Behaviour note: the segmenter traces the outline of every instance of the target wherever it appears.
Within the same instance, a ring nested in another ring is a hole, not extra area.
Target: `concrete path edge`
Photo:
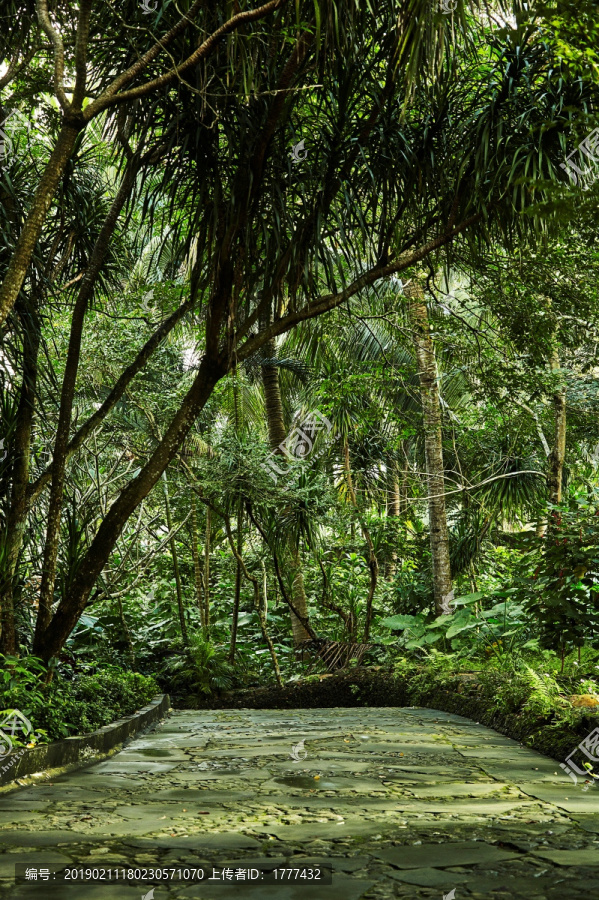
[[[165,717],[170,709],[170,698],[168,693],[156,696],[153,701],[132,715],[115,721],[89,734],[75,736],[26,750],[21,749],[0,758],[0,787],[13,786],[16,779],[35,773],[47,773],[48,770],[66,772],[110,756],[123,746],[124,742],[155,722]]]

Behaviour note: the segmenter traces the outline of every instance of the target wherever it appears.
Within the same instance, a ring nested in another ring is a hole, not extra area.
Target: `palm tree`
[[[488,241],[492,229],[520,239],[547,226],[543,217],[520,215],[531,203],[531,176],[540,201],[559,170],[561,125],[567,124],[566,105],[574,95],[562,73],[549,65],[546,50],[534,28],[494,31],[491,24],[467,18],[461,3],[457,30],[425,0],[405,0],[397,16],[397,6],[350,3],[340,17],[334,0],[279,4],[268,7],[274,23],[267,42],[250,9],[229,28],[245,27],[234,39],[214,41],[199,54],[209,61],[172,87],[178,68],[150,85],[154,102],[119,131],[129,149],[137,147],[148,128],[156,139],[161,178],[152,185],[142,179],[143,205],[149,217],[163,215],[189,255],[196,249],[189,293],[197,305],[203,352],[196,376],[154,452],[138,474],[127,482],[99,525],[78,576],[60,602],[37,649],[47,658],[58,651],[85,605],[121,531],[177,453],[220,380],[275,337],[347,303],[354,296],[400,272],[408,270],[470,230]],[[37,191],[0,295],[0,317],[10,308],[27,273],[37,229],[71,152],[72,132],[85,124],[86,116],[74,106],[64,112],[57,149],[44,184]],[[106,39],[94,71],[102,88],[126,50]],[[209,35],[219,16],[227,21],[228,7],[200,4],[194,9]],[[189,30],[185,20],[173,34],[169,52],[177,59],[189,58]],[[303,171],[289,157],[290,149],[305,131],[310,163]],[[477,28],[489,38],[489,59],[481,75],[480,48],[468,40]],[[85,107],[90,117],[111,100],[105,94]],[[81,66],[75,100],[82,101]],[[127,104],[130,96],[115,96],[113,102]],[[296,32],[297,13],[306,30]],[[120,52],[108,60],[107,47]],[[154,53],[165,56],[159,42]]]

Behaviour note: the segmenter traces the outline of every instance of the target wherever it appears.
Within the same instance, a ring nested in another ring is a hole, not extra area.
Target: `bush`
[[[49,684],[45,683],[47,672],[41,661],[31,656],[21,659],[2,657],[2,669],[0,677],[0,709],[18,708],[31,722],[36,730],[47,731],[47,740],[56,740],[70,735],[90,732],[117,719],[132,714],[151,700],[160,690],[154,678],[112,667],[90,674],[77,674],[64,668]]]
[[[524,568],[535,566],[532,578],[527,572],[521,580],[526,609],[539,630],[540,646],[554,650],[559,650],[563,656],[568,648],[581,647],[599,634],[599,496],[595,494],[590,497],[573,496],[560,505],[550,507],[550,515],[546,533],[542,539],[531,533],[527,538],[533,549],[523,557]]]
[[[581,690],[595,694],[599,691],[599,685],[596,678],[582,678],[572,675],[562,676],[556,673],[560,661],[554,657],[550,665],[551,653],[529,654],[529,663],[519,659],[509,671],[502,667],[499,661],[493,658],[485,661],[461,658],[453,654],[445,654],[432,650],[426,658],[418,661],[400,656],[395,663],[395,672],[409,688],[411,703],[427,702],[438,693],[447,691],[480,701],[499,716],[515,717],[526,723],[527,733],[534,739],[535,732],[544,728],[567,730],[578,726],[588,718],[588,709],[573,707],[569,696]]]
[[[165,662],[160,678],[169,685],[169,690],[197,693],[208,695],[230,689],[234,685],[236,678],[236,669],[228,662],[225,649],[216,647],[200,635],[192,635],[187,652],[181,647],[176,657],[172,657]]]

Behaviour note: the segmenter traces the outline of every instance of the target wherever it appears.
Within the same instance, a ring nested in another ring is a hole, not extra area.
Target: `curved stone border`
[[[168,694],[159,695],[149,704],[130,716],[120,719],[89,734],[70,737],[64,740],[38,746],[34,748],[16,751],[0,759],[0,785],[6,785],[24,776],[49,770],[69,771],[111,755],[129,738],[165,716],[170,708],[170,698]]]

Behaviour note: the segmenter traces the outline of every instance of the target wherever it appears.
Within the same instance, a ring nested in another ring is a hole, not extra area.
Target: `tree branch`
[[[54,29],[49,17],[47,0],[36,0],[36,4],[38,19],[42,28],[48,37],[54,50],[54,88],[56,96],[62,108],[65,113],[70,111],[71,107],[66,97],[63,84],[64,76],[64,48],[62,38],[59,32]]]
[[[189,16],[179,21],[164,38],[157,42],[141,59],[115,80],[99,98],[86,109],[85,116],[88,121],[100,111],[116,104],[145,96],[149,93],[173,82],[184,72],[198,63],[208,55],[220,39],[245,23],[265,17],[285,4],[288,0],[272,0],[260,8],[236,14],[214,32],[180,65],[176,65],[166,73],[140,86],[121,93],[117,93],[122,86],[128,83],[147,66],[172,39],[189,24],[190,18],[199,8],[201,0],[196,0],[190,11]]]
[[[482,214],[478,213],[414,251],[402,254],[399,258],[384,265],[378,264],[361,275],[342,291],[335,294],[329,294],[276,321],[258,335],[249,339],[236,353],[237,360],[241,361],[250,357],[265,343],[272,338],[286,332],[299,323],[316,317],[337,307],[373,283],[395,273],[409,268],[419,262],[434,250],[441,247],[454,237],[481,219]],[[237,334],[237,341],[248,331],[251,325],[249,316]]]

